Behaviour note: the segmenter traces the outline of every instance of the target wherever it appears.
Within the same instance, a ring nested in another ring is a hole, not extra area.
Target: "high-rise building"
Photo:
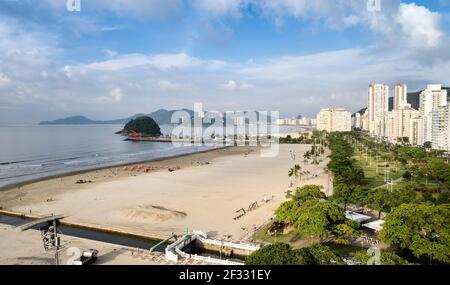
[[[410,128],[409,137],[409,143],[412,145],[423,145],[423,118],[418,115],[418,116],[411,118]]]
[[[393,110],[398,110],[404,107],[408,104],[407,99],[407,85],[403,84],[397,84],[394,89],[394,95],[393,106]]]
[[[343,108],[329,108],[325,109],[322,109],[317,116],[317,129],[321,131],[324,130],[328,132],[346,132],[351,131],[351,124],[352,124],[351,120],[352,114]]]
[[[358,111],[355,115],[354,120],[354,127],[358,129],[362,129],[361,119],[361,115]]]
[[[434,110],[438,108],[447,106],[447,90],[442,89],[442,85],[438,84],[434,84],[432,85],[428,85],[425,90],[421,92],[420,97],[420,115],[423,119],[423,137],[421,140],[423,143],[428,142],[432,142],[433,119],[432,116]]]
[[[369,131],[369,126],[368,113],[368,109],[366,109],[364,113],[361,117],[361,124],[362,130],[367,131]]]
[[[432,127],[431,136],[432,148],[438,150],[449,150],[450,145],[449,141],[450,137],[449,132],[450,131],[449,126],[449,106],[441,106],[433,109],[432,114]]]
[[[368,118],[369,132],[371,136],[382,137],[387,137],[387,117],[388,113],[389,91],[389,87],[384,84],[370,84],[369,87],[368,102],[369,100],[368,109]]]
[[[416,139],[411,136],[411,125],[413,119],[419,117],[419,111],[414,109],[408,104],[398,109],[393,111],[395,115],[395,121],[394,130],[395,138],[398,142],[400,138],[401,139],[408,138],[408,142],[410,143]]]

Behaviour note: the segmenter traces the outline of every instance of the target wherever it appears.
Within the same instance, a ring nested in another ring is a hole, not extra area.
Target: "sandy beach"
[[[246,147],[229,148],[147,163],[133,167],[117,167],[46,180],[16,188],[0,191],[0,208],[37,215],[62,214],[67,216],[66,220],[99,225],[159,236],[172,233],[181,233],[187,230],[201,230],[207,232],[210,236],[235,240],[242,240],[252,234],[254,229],[270,220],[275,210],[285,199],[285,194],[292,180],[287,174],[289,169],[295,164],[300,164],[304,170],[310,171],[310,178],[295,183],[324,185],[324,192],[328,189],[328,175],[322,172],[327,162],[326,158],[318,165],[304,164],[303,153],[311,148],[306,145],[280,145],[280,152],[275,158],[262,158],[258,148]],[[241,208],[247,212],[240,219],[235,219],[242,211],[238,213]],[[254,210],[247,211],[252,203]],[[80,180],[92,182],[79,184]],[[295,153],[295,161],[292,156],[291,152]]]

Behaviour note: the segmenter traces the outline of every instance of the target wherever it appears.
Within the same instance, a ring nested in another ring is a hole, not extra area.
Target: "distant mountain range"
[[[126,118],[110,120],[103,121],[90,119],[83,116],[73,116],[65,118],[52,121],[44,121],[40,122],[40,125],[74,125],[107,124],[115,124],[124,125],[133,119],[136,119],[137,117],[148,116],[152,118],[158,125],[171,124],[171,121],[173,113],[179,111],[184,111],[189,114],[191,119],[194,117],[194,111],[189,109],[173,110],[169,110],[161,109],[154,112],[147,114],[137,114],[133,116]],[[215,120],[213,115],[209,113],[211,120],[210,124],[214,123]],[[232,122],[233,118],[231,117],[227,117],[228,122]],[[267,121],[274,121],[269,115]],[[256,112],[259,118],[260,114],[261,113]],[[203,124],[208,125],[207,122]],[[224,113],[221,114],[224,116]],[[204,111],[205,113],[208,111]]]
[[[118,124],[123,125],[134,119],[138,117],[144,116],[148,116],[152,118],[160,125],[166,124],[170,124],[172,116],[174,112],[179,110],[170,110],[161,109],[156,111],[149,114],[137,114],[133,116],[126,118],[110,120],[103,121],[90,119],[83,116],[73,116],[65,118],[52,121],[44,121],[40,122],[40,125],[78,125],[101,124]],[[194,111],[186,109],[181,110],[189,113],[192,118],[195,112]]]
[[[415,109],[418,109],[420,104],[420,94],[423,90],[416,92],[409,92],[407,96],[407,100],[410,105],[411,103],[411,107]],[[390,97],[389,100],[389,111],[392,111],[393,109],[393,97]],[[362,116],[364,113],[367,109],[367,107],[357,111],[354,115],[359,112]],[[447,91],[449,95],[449,100],[450,98],[450,87],[443,87],[442,89],[448,90]]]

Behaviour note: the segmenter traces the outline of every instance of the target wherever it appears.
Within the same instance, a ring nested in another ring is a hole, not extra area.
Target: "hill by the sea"
[[[110,120],[103,121],[99,120],[94,120],[87,118],[83,116],[73,116],[61,119],[50,121],[44,121],[40,122],[40,125],[85,125],[94,124],[92,125],[99,124],[118,124],[122,125],[126,124],[132,120],[144,116],[148,116],[152,118],[158,125],[169,124],[171,123],[171,118],[174,112],[178,110],[173,110],[169,111],[164,109],[161,109],[156,111],[149,114],[137,114],[133,116],[127,118]],[[184,109],[181,111],[185,111],[189,113],[191,117],[195,114],[192,110]]]
[[[409,92],[407,96],[407,100],[410,105],[411,103],[411,107],[417,110],[419,108],[420,102],[420,94],[423,90],[416,92]],[[389,111],[392,111],[393,109],[393,97],[390,97],[389,100]],[[367,108],[367,107],[360,110],[354,114],[359,113],[362,115],[363,115]],[[449,95],[449,102],[450,100],[450,87],[443,87],[442,89],[448,90],[447,91]]]

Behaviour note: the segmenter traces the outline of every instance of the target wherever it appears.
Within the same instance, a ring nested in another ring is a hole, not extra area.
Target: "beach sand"
[[[64,214],[70,221],[93,224],[159,236],[174,232],[179,234],[189,230],[201,230],[216,238],[236,240],[243,240],[251,235],[255,228],[267,222],[273,215],[275,210],[285,199],[285,194],[292,180],[287,174],[289,169],[295,164],[300,164],[303,169],[319,175],[300,182],[297,185],[308,184],[323,185],[326,192],[329,182],[328,175],[323,173],[327,160],[322,161],[319,165],[303,164],[303,153],[311,148],[307,145],[280,145],[280,152],[275,158],[262,158],[258,148],[240,147],[224,149],[148,163],[146,165],[156,169],[147,173],[127,170],[122,167],[101,170],[33,183],[19,188],[0,191],[0,206],[5,209],[37,215]],[[234,219],[243,208],[247,214],[236,220]],[[250,212],[246,210],[257,201],[259,206]],[[75,184],[80,179],[93,181],[93,183]],[[292,159],[291,151],[295,152],[296,161]],[[171,172],[167,169],[176,170]]]

